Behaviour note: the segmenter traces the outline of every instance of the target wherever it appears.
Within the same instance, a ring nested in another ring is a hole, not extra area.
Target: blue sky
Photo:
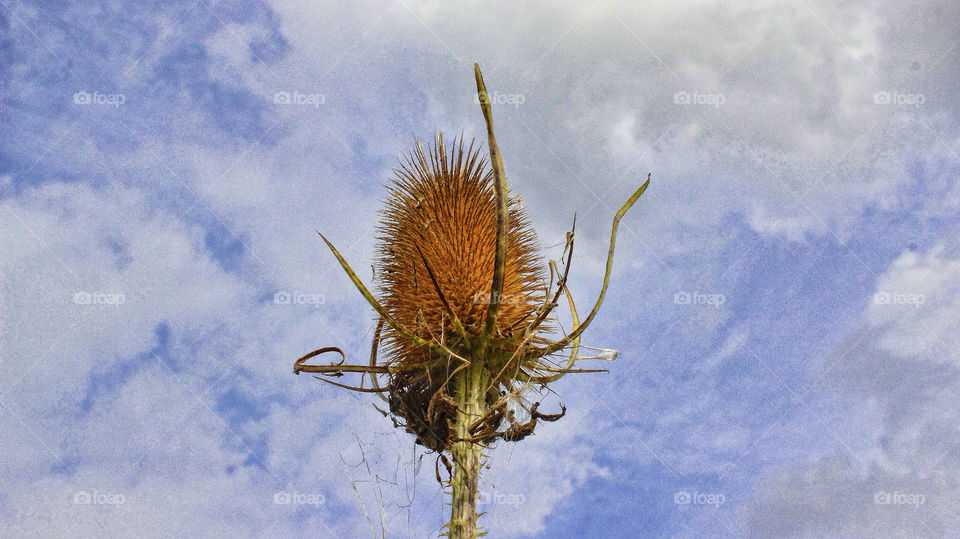
[[[309,2],[14,3],[0,0],[0,530],[4,536],[436,536],[448,516],[433,461],[372,407],[376,400],[291,375],[293,359],[320,346],[341,346],[351,361],[364,361],[373,329],[372,314],[315,234],[322,230],[369,282],[377,213],[398,157],[438,131],[485,139],[471,69],[478,62],[495,97],[495,123],[511,189],[521,197],[547,256],[554,258],[575,211],[578,237],[570,287],[579,304],[590,305],[600,287],[612,215],[650,171],[652,186],[622,222],[610,292],[584,343],[620,351],[608,374],[569,376],[535,399],[569,414],[520,443],[496,447],[481,488],[487,495],[481,522],[494,537],[945,536],[960,532],[960,245],[960,106],[956,94],[960,64],[960,9],[952,2],[742,2],[639,7],[633,3]]]

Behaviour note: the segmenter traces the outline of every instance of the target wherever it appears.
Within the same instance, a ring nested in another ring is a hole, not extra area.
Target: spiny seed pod
[[[490,301],[490,290],[495,256],[497,211],[492,172],[472,144],[465,152],[462,138],[448,155],[441,133],[427,153],[418,141],[415,151],[396,172],[379,228],[377,272],[380,282],[380,302],[395,320],[425,340],[444,334],[449,346],[459,341],[447,308],[458,318],[468,336],[480,335]],[[509,211],[509,229],[504,285],[496,327],[498,337],[506,337],[530,323],[544,300],[546,267],[539,255],[536,237],[521,207],[512,204]],[[388,346],[390,362],[413,363],[429,360],[431,352],[409,341],[388,327],[384,339]]]
[[[423,340],[437,340],[464,357],[471,357],[471,344],[480,336],[490,303],[490,291],[496,252],[497,209],[493,174],[472,144],[464,151],[463,139],[455,141],[448,155],[442,133],[427,151],[418,141],[412,155],[406,156],[393,181],[380,221],[375,274],[379,276],[380,303],[393,319]],[[446,394],[438,395],[455,366],[445,361],[450,354],[437,352],[413,342],[388,326],[383,337],[388,365],[436,364],[414,373],[405,372],[392,375],[389,387],[391,412],[406,419],[406,428],[418,436],[418,442],[434,450],[445,450],[452,436],[449,426],[455,415]],[[548,291],[545,286],[546,267],[538,253],[537,239],[521,207],[514,203],[510,208],[503,291],[499,313],[486,357],[474,357],[472,361],[489,362],[488,368],[495,373],[516,350],[518,339],[536,317]],[[491,385],[485,400],[491,407],[512,385],[514,378],[508,374]],[[528,339],[532,345],[547,342],[540,334],[551,328],[542,323]],[[499,431],[501,416],[495,415],[482,425],[489,432]]]

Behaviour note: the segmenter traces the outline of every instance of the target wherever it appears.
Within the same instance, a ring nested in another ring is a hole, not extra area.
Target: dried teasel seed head
[[[454,324],[454,317],[460,322],[467,341],[481,332],[489,304],[496,246],[497,212],[492,172],[472,143],[464,150],[463,140],[455,141],[448,153],[441,133],[427,150],[418,141],[412,154],[405,157],[392,182],[378,228],[376,263],[381,304],[396,321],[423,339],[442,342],[453,351],[465,351],[466,343]],[[536,311],[544,302],[544,263],[538,252],[537,240],[521,205],[512,203],[509,209],[509,228],[505,280],[493,343],[521,333],[536,316]],[[388,362],[411,364],[428,360],[431,352],[406,340],[390,328],[386,328],[383,338]]]

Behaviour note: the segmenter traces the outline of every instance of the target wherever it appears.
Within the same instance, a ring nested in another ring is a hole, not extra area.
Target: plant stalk
[[[476,510],[480,470],[483,465],[483,447],[480,443],[471,441],[470,427],[487,413],[485,394],[491,374],[484,361],[474,361],[453,380],[454,399],[458,408],[455,425],[457,441],[452,444],[451,450],[454,466],[454,474],[451,481],[452,493],[451,513],[447,534],[451,539],[473,539],[480,534],[477,526],[478,514]]]

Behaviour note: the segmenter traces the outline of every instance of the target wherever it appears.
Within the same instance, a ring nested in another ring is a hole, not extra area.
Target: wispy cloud
[[[653,186],[622,225],[611,292],[586,343],[621,352],[610,374],[564,379],[543,405],[565,404],[572,413],[525,442],[496,448],[486,480],[484,523],[494,536],[906,534],[946,535],[958,529],[954,466],[957,302],[958,111],[954,95],[960,47],[954,36],[960,13],[954,4],[736,3],[713,7],[690,1],[657,8],[625,2],[550,5],[376,2],[318,6],[315,2],[221,4],[190,0],[172,3],[55,5],[0,2],[0,446],[0,528],[10,536],[116,532],[131,535],[349,536],[437,534],[447,516],[433,461],[361,398],[290,375],[292,359],[320,345],[337,345],[353,357],[367,354],[372,317],[315,236],[317,227],[332,238],[368,282],[378,204],[398,155],[438,130],[484,137],[470,66],[480,61],[496,99],[497,128],[509,178],[552,258],[576,210],[578,238],[571,283],[577,301],[588,302],[599,288],[612,212],[650,171]]]

